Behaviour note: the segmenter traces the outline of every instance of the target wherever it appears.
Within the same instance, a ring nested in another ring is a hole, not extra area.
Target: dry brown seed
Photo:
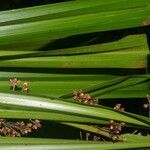
[[[81,95],[79,94],[84,93],[84,91],[80,89],[75,91],[74,90],[74,95]]]
[[[88,104],[88,100],[84,100],[83,103]]]
[[[116,129],[115,134],[119,134],[120,132],[121,131],[117,130]]]
[[[85,97],[84,96],[84,93],[80,93],[79,96],[81,98]]]
[[[17,132],[16,136],[19,137],[21,136],[21,134]]]
[[[122,130],[122,126],[119,125],[117,128],[120,132]]]
[[[1,134],[4,130],[4,128],[1,128],[0,130]]]
[[[29,92],[29,88],[27,87],[22,87],[22,92],[28,93]]]
[[[119,111],[124,111],[124,107],[123,107],[119,109],[121,110]]]
[[[112,138],[113,141],[118,141],[118,137],[119,138],[117,135],[113,135]]]
[[[11,129],[10,128],[6,128],[6,130],[9,134],[11,131]]]
[[[37,129],[38,128],[35,124],[34,126],[33,124],[32,129]]]
[[[88,94],[86,95],[87,99],[91,99],[91,96]]]
[[[28,123],[27,125],[28,127],[32,127],[33,124],[32,123]]]
[[[109,122],[110,124],[114,124],[114,120],[110,120]]]
[[[74,96],[73,99],[76,100],[79,98],[76,96]]]
[[[27,134],[28,132],[28,130],[26,128],[24,131],[24,134]]]
[[[119,124],[123,127],[125,127],[125,123],[123,122],[122,122]]]
[[[144,104],[143,106],[146,110],[147,108],[148,110],[149,106],[148,104]]]
[[[20,123],[21,126],[24,126],[25,124],[22,120]]]
[[[88,101],[90,105],[93,105],[94,103],[92,99]]]
[[[24,81],[23,86],[27,87],[28,86],[28,82],[25,82]]]
[[[94,99],[94,103],[97,104],[98,104],[98,99]]]
[[[35,121],[36,123],[40,123],[40,122],[37,118]]]
[[[88,99],[88,94],[84,94],[83,99]]]
[[[31,129],[31,128],[29,128],[27,129],[30,134],[32,130]]]
[[[14,135],[16,135],[16,131],[13,130],[12,133]]]
[[[114,130],[114,125],[110,125],[110,130]]]

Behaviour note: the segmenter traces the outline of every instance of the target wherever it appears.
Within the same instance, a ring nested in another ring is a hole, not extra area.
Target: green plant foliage
[[[95,123],[100,124],[105,122],[106,124],[106,121],[112,119],[118,121],[122,121],[134,126],[137,127],[149,128],[150,124],[150,120],[149,119],[145,117],[141,118],[140,116],[136,115],[136,116],[129,113],[130,114],[123,112],[119,112],[109,108],[101,106],[98,107],[83,105],[75,103],[68,102],[55,99],[51,99],[26,96],[21,96],[17,95],[0,93],[0,98],[1,118],[34,118],[38,119],[55,120],[63,122],[64,121],[78,122],[89,123]],[[9,108],[8,110],[6,109]]]
[[[9,148],[10,150],[14,149],[19,150],[29,150],[27,149],[34,150],[46,150],[57,149],[55,150],[64,149],[62,150],[71,149],[86,149],[90,150],[91,148],[97,150],[101,149],[106,150],[113,150],[130,149],[134,148],[138,149],[142,149],[149,148],[150,146],[150,138],[136,135],[134,135],[127,134],[123,136],[127,139],[125,142],[118,143],[104,142],[95,142],[85,141],[69,140],[55,139],[51,139],[29,138],[18,138],[2,137],[0,140],[0,148],[3,150],[5,150]]]
[[[148,47],[146,39],[146,37],[143,33],[143,35],[132,35],[126,36],[114,41],[106,43],[94,44],[88,46],[84,46],[69,48],[53,50],[48,50],[48,47],[46,51],[39,50],[31,51],[27,50],[27,48],[22,46],[23,47],[13,47],[15,48],[14,51],[12,46],[11,50],[6,48],[4,49],[6,50],[0,50],[1,57],[0,58],[3,60],[11,59],[36,57],[55,56],[61,56],[76,55],[85,54],[100,53],[104,53],[118,51],[123,52],[127,51],[128,52],[132,52],[135,50],[136,50],[142,53],[148,53]],[[96,36],[95,38],[97,38]]]
[[[142,2],[139,0],[134,0],[134,3],[129,0],[120,0],[106,1],[92,0],[80,1],[76,0],[74,1],[70,1],[62,3],[56,4],[52,4],[34,7],[30,8],[18,9],[15,10],[5,11],[0,12],[0,25],[6,25],[22,23],[29,22],[45,20],[52,19],[60,18],[65,17],[91,13],[100,12],[110,11],[117,10],[133,8],[146,6],[149,4],[147,0],[143,0]]]
[[[15,93],[10,89],[9,80],[9,79],[17,77],[18,79],[29,83],[29,87],[30,91],[29,94],[38,96],[59,97],[71,98],[74,90],[79,89],[83,89],[87,92],[90,92],[90,94],[97,98],[102,98],[106,99],[111,98],[126,98],[137,97],[137,98],[141,97],[146,97],[147,94],[149,89],[149,75],[142,75],[122,76],[118,75],[98,74],[56,74],[50,73],[52,74],[44,73],[27,73],[7,72],[0,72],[0,90],[1,92],[10,93]],[[16,91],[14,92],[17,94],[24,94],[24,93]]]
[[[4,49],[9,47],[10,48],[16,46],[29,48],[31,50],[39,48],[53,40],[81,34],[96,32],[104,31],[108,31],[118,29],[122,29],[135,27],[139,27],[145,25],[149,22],[150,18],[149,17],[149,5],[145,5],[140,7],[137,7],[130,9],[115,10],[106,12],[100,12],[78,15],[72,16],[46,20],[41,21],[37,21],[19,24],[1,26],[0,29],[1,34],[0,35],[0,47]],[[35,43],[33,48],[33,43],[37,42]],[[9,41],[9,45],[8,43],[7,41]]]
[[[73,98],[75,90],[82,89],[93,97],[101,99],[124,98],[145,98],[150,91],[150,75],[148,74],[149,62],[149,53],[146,32],[146,28],[136,28],[139,27],[149,26],[150,22],[150,4],[149,0],[109,0],[105,1],[97,0],[74,0],[40,6],[13,10],[3,11],[0,12],[0,118],[13,119],[33,119],[48,120],[89,132],[100,135],[113,140],[108,130],[103,130],[101,127],[108,124],[113,119],[116,123],[125,122],[127,128],[133,128],[146,131],[150,131],[150,118],[128,112],[115,110],[111,108],[99,105],[88,105],[75,102]],[[101,149],[106,150],[133,149],[145,149],[150,147],[150,138],[142,136],[129,134],[120,135],[117,143],[102,141],[98,142],[60,139],[26,138],[0,137],[0,150],[9,150],[13,149],[18,150],[22,150],[31,149],[29,150],[71,149],[96,150]],[[11,88],[10,82],[15,78],[22,81],[16,87]],[[26,93],[21,89],[25,81],[28,90]],[[142,72],[144,74],[137,74]],[[77,41],[84,40],[81,42]]]

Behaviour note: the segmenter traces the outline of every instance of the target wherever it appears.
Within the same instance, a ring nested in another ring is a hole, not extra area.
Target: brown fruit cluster
[[[21,121],[13,122],[15,121],[8,121],[4,119],[0,119],[0,135],[3,136],[19,137],[22,135],[25,135],[32,132],[32,131],[37,129],[41,127],[41,124],[39,120],[35,120]]]
[[[125,126],[125,123],[123,122],[119,123],[119,124],[114,122],[114,120],[110,120],[109,122],[109,126],[108,129],[109,127],[109,132],[110,136],[114,142],[119,141],[119,137],[120,133]]]
[[[114,122],[114,120],[110,120],[109,123],[108,127],[103,127],[109,134],[111,139],[112,139],[113,142],[115,142],[119,141],[121,132],[124,127],[125,127],[125,123],[124,122],[118,123]],[[98,99],[95,99],[91,97],[88,93],[86,93],[81,89],[79,90],[74,91],[74,98],[73,96],[74,100],[75,100],[82,103],[93,105],[98,105]],[[116,104],[114,107],[114,109],[121,111],[124,111],[124,106],[123,108],[121,104]],[[93,139],[94,141],[98,141],[101,140],[99,136],[94,135]],[[89,136],[86,136],[86,141],[90,135],[91,134],[87,133],[85,134]],[[93,126],[98,127],[98,125],[90,125]]]
[[[12,79],[10,79],[9,82],[11,89],[14,91],[18,89],[23,92],[28,93],[29,92],[28,83],[27,82],[23,82],[22,87],[18,87],[21,85],[21,81],[16,78]]]
[[[114,107],[115,110],[124,111],[124,106],[123,108],[121,104],[116,104]]]
[[[81,89],[74,91],[74,95],[73,99],[76,101],[87,104],[93,105],[97,105],[98,103],[98,99],[93,98],[87,93],[86,93]]]

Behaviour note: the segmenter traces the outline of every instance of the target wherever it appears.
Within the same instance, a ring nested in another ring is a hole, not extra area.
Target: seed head
[[[9,80],[10,85],[13,89],[14,92],[16,87],[16,86],[20,84],[22,82],[16,78],[12,79]]]
[[[149,106],[148,104],[144,104],[143,106],[146,110],[147,108],[148,110]]]

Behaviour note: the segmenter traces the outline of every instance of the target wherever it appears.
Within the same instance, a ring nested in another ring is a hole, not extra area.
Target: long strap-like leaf
[[[121,77],[116,79],[110,80],[112,81],[105,82],[101,84],[95,85],[95,86],[84,89],[83,88],[84,91],[89,93],[93,92],[106,88],[114,85],[124,81],[128,79],[129,78],[131,77],[129,76],[123,76],[125,77]],[[73,96],[73,90],[72,92],[62,96],[59,98],[72,98]]]
[[[111,119],[118,121],[122,121],[125,122],[130,125],[138,127],[147,128],[149,129],[150,124],[150,120],[146,118],[141,120],[141,116],[139,120],[137,115],[132,117],[131,114],[128,117],[128,113],[124,113],[118,112],[114,110],[103,106],[104,107],[98,107],[82,105],[74,103],[59,100],[55,99],[38,98],[38,97],[23,96],[8,94],[0,93],[0,98],[1,118],[13,118],[17,117],[22,118],[29,118],[34,117],[38,119],[42,119],[52,120],[54,119],[62,122],[66,121],[81,122],[85,122],[84,119],[90,123],[101,123],[100,119],[101,120],[105,121]]]
[[[28,23],[12,25],[5,26],[1,26],[0,29],[1,34],[0,35],[0,47],[1,45],[4,49],[5,48],[9,45],[8,44],[7,40],[11,46],[16,43],[17,43],[19,39],[20,41],[21,46],[26,45],[32,45],[29,43],[37,43],[38,48],[40,43],[42,44],[40,45],[50,42],[50,40],[58,39],[70,36],[88,33],[104,31],[108,31],[117,29],[121,29],[135,27],[139,27],[145,25],[149,22],[149,10],[150,12],[149,5],[145,7],[118,11],[110,12],[106,12],[98,13],[83,15],[68,17],[49,20],[44,21],[40,21]]]
[[[82,150],[80,149],[86,150],[90,150],[92,149],[97,150],[101,149],[106,150],[117,150],[130,149],[134,148],[139,149],[149,148],[150,146],[150,141],[149,137],[145,137],[136,135],[130,135],[128,134],[123,137],[127,139],[125,140],[127,141],[118,143],[106,142],[107,143],[101,142],[82,141],[74,140],[70,140],[54,139],[50,139],[32,138],[19,138],[1,137],[0,140],[0,149],[3,150],[45,150],[67,150],[65,149],[72,150]]]
[[[132,0],[132,2],[129,0],[116,0],[110,1],[88,0],[84,1],[84,0],[81,1],[77,0],[73,0],[75,1],[70,1],[57,4],[51,4],[47,5],[39,6],[28,8],[12,10],[8,11],[4,11],[0,12],[0,25],[5,25],[22,23],[29,22],[58,18],[72,16],[84,14],[86,14],[98,12],[112,11],[114,10],[127,9],[131,8],[142,7],[148,5],[148,0],[142,0],[144,1],[136,0]]]

